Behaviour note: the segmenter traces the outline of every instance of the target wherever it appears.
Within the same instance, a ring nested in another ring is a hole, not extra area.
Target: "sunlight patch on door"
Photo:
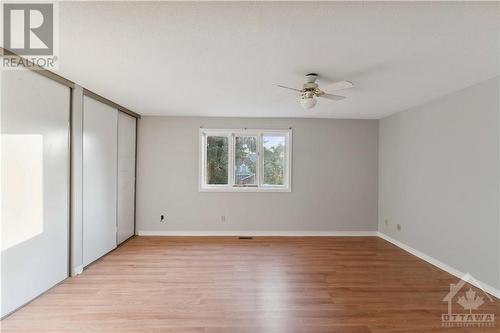
[[[43,136],[36,134],[1,134],[1,189],[2,193],[1,208],[1,244],[2,252],[38,235],[43,232]]]

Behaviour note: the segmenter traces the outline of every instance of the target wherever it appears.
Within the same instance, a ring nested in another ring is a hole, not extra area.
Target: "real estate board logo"
[[[26,58],[30,63],[24,62],[18,57],[4,57],[3,65],[10,68],[19,66],[28,67],[26,65],[46,67],[54,67],[57,58],[55,55],[55,17],[55,3],[3,3],[3,45],[4,49]]]
[[[494,302],[490,295],[483,290],[477,280],[467,273],[458,283],[450,285],[450,292],[443,298],[443,302],[448,302],[448,312],[442,314],[442,326],[447,327],[467,327],[471,328],[478,327],[495,327],[495,314],[482,312],[478,309],[487,302],[493,303]],[[473,288],[466,284],[469,283],[479,288]],[[459,304],[462,310],[454,305]]]

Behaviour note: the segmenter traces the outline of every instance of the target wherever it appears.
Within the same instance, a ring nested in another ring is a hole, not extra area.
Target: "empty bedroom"
[[[320,1],[5,1],[1,2],[1,115],[0,332],[12,333],[393,333],[500,332],[500,2],[494,1]]]

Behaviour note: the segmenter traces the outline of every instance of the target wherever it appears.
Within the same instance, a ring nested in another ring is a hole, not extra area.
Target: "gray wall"
[[[499,78],[490,80],[404,112],[391,116],[380,121],[379,148],[379,230],[388,235],[463,272],[469,272],[478,279],[496,288],[500,288],[499,170]],[[396,224],[401,224],[401,231],[397,231]]]
[[[321,231],[377,231],[378,153],[378,120],[281,119],[157,117],[144,117],[139,120],[138,137],[137,212],[137,228],[138,232],[173,231]],[[198,193],[199,137],[198,133],[201,125],[207,128],[254,128],[279,129],[293,127],[293,157],[292,193]],[[160,214],[166,214],[166,223],[160,223]],[[221,215],[226,215],[226,222],[221,222]]]

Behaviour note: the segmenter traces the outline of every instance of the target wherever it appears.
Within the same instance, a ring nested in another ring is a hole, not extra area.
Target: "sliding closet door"
[[[124,113],[119,112],[118,117],[118,207],[117,211],[118,217],[118,243],[121,243],[130,237],[134,235],[134,216],[135,194],[135,162],[136,140],[136,119]]]
[[[2,71],[1,86],[1,217],[1,316],[8,314],[68,277],[69,195],[69,136],[70,88],[31,71],[25,70]]]
[[[86,96],[83,101],[83,262],[85,266],[99,258],[116,247],[117,197],[117,126],[118,110]]]

